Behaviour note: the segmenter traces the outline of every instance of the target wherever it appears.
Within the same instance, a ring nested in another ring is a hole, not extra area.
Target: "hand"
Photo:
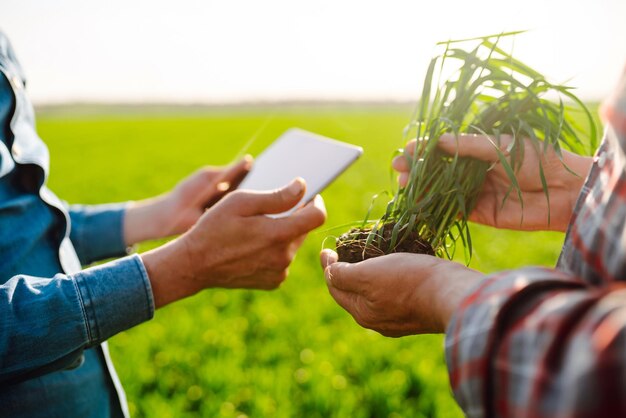
[[[535,149],[529,139],[525,139],[525,153],[523,162],[516,175],[522,194],[524,209],[523,214],[521,203],[516,192],[512,191],[502,207],[502,202],[511,185],[508,175],[498,160],[497,151],[489,138],[479,135],[459,135],[458,139],[452,134],[445,134],[440,138],[438,146],[445,152],[451,154],[458,152],[459,156],[475,158],[480,160],[494,163],[494,167],[488,173],[476,205],[469,217],[471,221],[500,228],[524,230],[549,230],[566,231],[574,206],[592,162],[591,157],[584,157],[562,150],[563,163],[551,147],[546,151]],[[400,172],[399,181],[401,186],[406,185],[410,169],[408,160],[402,155],[393,159],[393,168]],[[550,222],[548,225],[548,205],[539,173],[540,161],[542,165],[550,196]],[[512,136],[502,135],[500,147],[506,156],[506,148],[512,141]],[[412,140],[406,146],[406,151],[413,156],[416,141]],[[563,162],[573,171],[579,175],[574,175],[565,168]]]
[[[143,254],[142,258],[152,285],[156,306],[159,307],[209,287],[275,289],[286,278],[289,265],[307,233],[325,222],[326,212],[321,197],[317,196],[313,202],[297,210],[287,217],[273,219],[265,215],[280,213],[290,209],[300,201],[305,191],[305,185],[303,179],[296,179],[290,185],[272,192],[235,191],[231,193],[206,212],[194,226],[184,235],[164,246]]]
[[[176,235],[183,233],[193,226],[202,215],[206,209],[212,206],[226,194],[237,187],[249,171],[252,165],[252,158],[248,156],[231,166],[221,168],[207,167],[198,170],[180,182],[169,192],[151,199],[131,203],[126,212],[124,222],[124,235],[126,244],[131,245],[142,241]]]
[[[324,250],[320,255],[329,291],[338,304],[348,311],[359,325],[376,331],[386,336],[396,337],[414,334],[435,333],[444,332],[454,311],[458,307],[467,291],[483,278],[483,274],[457,263],[426,255],[397,253],[374,258],[353,264],[337,262],[337,254],[330,250]]]

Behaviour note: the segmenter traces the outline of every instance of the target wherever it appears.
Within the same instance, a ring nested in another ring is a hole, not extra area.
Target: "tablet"
[[[307,186],[305,195],[299,203],[291,210],[271,217],[281,217],[286,216],[311,200],[352,164],[356,161],[363,151],[361,147],[345,143],[297,128],[293,128],[288,130],[282,135],[257,157],[250,172],[237,188],[242,189],[265,191],[277,189],[286,185],[297,177],[302,177],[306,182]]]

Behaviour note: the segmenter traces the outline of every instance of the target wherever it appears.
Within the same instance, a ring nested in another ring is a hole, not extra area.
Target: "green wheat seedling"
[[[385,253],[394,252],[406,239],[414,239],[415,235],[430,245],[437,256],[452,258],[459,238],[463,244],[467,262],[471,258],[472,248],[468,219],[491,165],[485,162],[443,153],[436,144],[443,133],[473,133],[490,136],[499,161],[510,180],[511,186],[502,203],[514,192],[523,203],[516,176],[529,143],[537,150],[545,152],[551,147],[562,160],[562,148],[578,154],[588,154],[596,148],[597,131],[593,117],[582,101],[573,94],[571,87],[551,83],[540,73],[516,59],[500,47],[503,38],[510,39],[520,31],[476,38],[442,42],[436,45],[443,51],[431,60],[424,80],[422,94],[411,120],[405,129],[404,140],[417,139],[414,155],[404,152],[411,165],[407,185],[397,189],[388,203],[384,215],[378,220],[363,226],[368,232],[365,246],[376,246]],[[550,197],[542,165],[539,165],[539,173],[548,207]],[[501,135],[511,135],[512,141],[504,151],[499,147]],[[581,126],[574,117],[582,113],[586,122]],[[350,240],[351,231],[345,238]],[[530,139],[525,145],[524,137]]]

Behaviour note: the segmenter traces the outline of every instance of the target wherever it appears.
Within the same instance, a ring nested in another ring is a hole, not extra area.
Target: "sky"
[[[138,102],[211,103],[299,100],[417,100],[423,77],[437,41],[524,29],[530,31],[515,38],[514,54],[555,81],[578,87],[578,94],[588,100],[602,99],[615,84],[626,62],[626,0],[432,0],[317,0],[313,1],[285,0],[106,0],[0,0],[0,27],[11,39],[28,78],[28,90],[35,104],[74,102]]]

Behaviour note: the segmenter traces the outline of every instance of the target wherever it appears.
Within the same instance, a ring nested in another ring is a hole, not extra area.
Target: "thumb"
[[[326,281],[329,288],[339,289],[341,291],[360,294],[364,291],[367,281],[360,272],[360,268],[359,264],[352,264],[344,262],[333,262],[326,266],[324,272]],[[329,262],[336,260],[332,254],[327,253],[326,261]],[[325,252],[323,252],[321,257],[324,257]]]
[[[325,249],[321,252],[320,257],[320,261],[323,269],[326,271],[329,266],[338,261],[338,256],[336,252],[329,249]]]
[[[306,189],[306,185],[304,179],[298,177],[282,188],[273,191],[261,192],[255,192],[249,191],[241,193],[246,197],[239,202],[239,213],[244,216],[249,216],[269,214],[276,214],[284,212],[295,206],[302,198]]]
[[[499,138],[483,135],[446,133],[439,138],[438,147],[445,152],[449,154],[454,154],[458,152],[458,155],[462,157],[469,157],[488,162],[497,162],[499,159],[498,154],[498,150],[505,155],[508,155],[508,146],[513,142],[513,138],[509,135],[500,135]]]

